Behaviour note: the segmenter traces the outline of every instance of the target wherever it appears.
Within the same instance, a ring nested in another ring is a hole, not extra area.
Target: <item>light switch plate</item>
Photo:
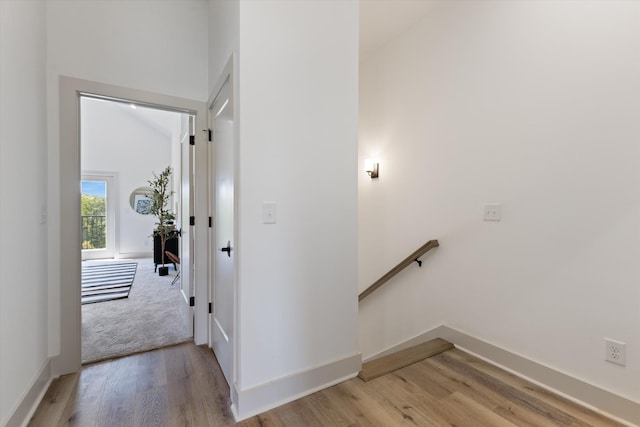
[[[263,202],[262,210],[263,224],[276,224],[276,202]]]
[[[47,224],[48,215],[47,206],[47,205],[43,203],[40,208],[40,224]]]

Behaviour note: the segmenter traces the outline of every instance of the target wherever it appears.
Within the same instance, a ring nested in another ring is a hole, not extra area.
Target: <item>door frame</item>
[[[190,297],[193,293],[194,261],[193,263],[194,245],[190,221],[190,217],[194,212],[194,179],[193,175],[194,148],[191,144],[191,137],[195,135],[195,119],[194,115],[188,115],[186,121],[180,125],[184,127],[181,132],[185,130],[179,144],[180,162],[180,186],[179,197],[178,222],[180,229],[181,243],[179,249],[181,264],[181,268],[179,276],[179,285],[181,295],[187,304],[179,312],[189,331],[193,334],[194,328],[194,311],[193,307],[188,306]]]
[[[80,208],[79,185],[81,173],[80,164],[80,96],[90,96],[122,102],[129,102],[156,108],[191,114],[196,117],[196,129],[205,129],[207,117],[206,103],[192,100],[64,76],[59,76],[59,113],[60,139],[59,178],[60,190],[58,203],[60,207],[59,224],[59,235],[49,234],[57,239],[57,253],[51,261],[57,264],[59,276],[60,353],[52,361],[53,375],[61,375],[78,371],[81,366],[81,312],[80,295],[81,289],[80,236]],[[193,261],[196,266],[193,289],[196,295],[207,295],[207,239],[196,236],[206,236],[207,190],[207,155],[195,156],[195,217],[203,219],[196,222],[191,234],[195,250]],[[196,344],[206,344],[208,333],[208,298],[196,298],[194,310],[194,340]],[[206,152],[205,132],[195,132],[195,151]]]

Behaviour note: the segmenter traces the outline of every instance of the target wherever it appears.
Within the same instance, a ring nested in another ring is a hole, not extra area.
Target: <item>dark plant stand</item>
[[[179,242],[178,235],[177,231],[173,231],[165,243],[165,250],[170,252],[179,257]],[[163,264],[162,260],[161,241],[160,237],[156,235],[154,238],[154,263],[155,265],[154,272],[157,272],[158,266]],[[165,264],[173,264],[175,272],[177,269],[176,264],[168,262],[165,255]],[[168,273],[168,266],[167,268],[167,275]],[[160,273],[161,276],[164,275]]]

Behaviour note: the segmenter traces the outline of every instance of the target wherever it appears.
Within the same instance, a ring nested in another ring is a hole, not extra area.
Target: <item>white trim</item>
[[[120,252],[118,256],[119,259],[129,259],[148,258],[153,258],[153,252],[151,251],[149,252]]]
[[[236,421],[241,421],[271,409],[282,405],[355,377],[361,369],[361,354],[358,353],[314,368],[312,368],[296,373],[244,390],[237,390],[237,384],[233,386],[232,394],[235,399],[231,409]]]
[[[499,347],[447,326],[443,325],[416,336],[402,343],[378,353],[366,360],[372,360],[436,338],[442,338],[452,343],[460,349],[476,356],[485,361],[563,397],[626,425],[640,425],[640,403],[626,397],[571,376],[565,373]]]
[[[51,364],[48,358],[32,382],[30,386],[21,397],[18,404],[9,414],[7,419],[3,421],[1,425],[8,427],[26,427],[38,407],[49,387],[52,381],[51,370]]]
[[[195,223],[191,228],[189,233],[194,242],[193,251],[190,255],[194,269],[192,276],[195,300],[194,315],[194,341],[196,345],[207,344],[209,335],[208,308],[209,299],[208,294],[208,261],[209,257],[208,238],[208,205],[209,189],[207,180],[208,176],[208,163],[206,153],[208,149],[207,114],[206,102],[201,102],[195,118],[194,132],[195,136],[195,144],[193,152],[194,184],[192,196],[193,200],[193,214],[196,218]]]
[[[91,96],[119,100],[133,101],[137,104],[196,115],[196,129],[204,129],[206,122],[206,104],[203,102],[69,77],[59,75],[59,122],[60,126],[59,155],[59,175],[49,178],[58,180],[60,185],[57,205],[60,205],[59,220],[59,237],[52,238],[53,248],[60,258],[53,261],[59,263],[58,267],[60,292],[59,299],[53,304],[60,304],[59,314],[60,338],[59,342],[60,354],[52,360],[52,374],[59,375],[75,372],[80,369],[81,349],[80,336],[81,323],[80,290],[80,229],[79,225],[80,203],[78,187],[81,172],[80,165],[80,96]],[[206,272],[199,274],[195,283],[195,294],[207,295],[206,271],[207,257],[206,240],[202,250],[198,251],[203,246],[198,236],[204,233],[206,210],[205,206],[200,208],[196,207],[195,217],[203,219],[196,222],[196,232],[191,234],[196,241],[195,265]],[[207,331],[207,323],[196,323],[194,338],[196,344],[206,343]],[[196,311],[208,312],[207,298],[196,298]],[[206,148],[205,132],[196,132],[196,147]],[[206,171],[204,171],[205,179],[201,182],[201,176],[196,175],[196,184],[205,187],[197,193],[206,192]],[[200,318],[207,315],[201,313]]]

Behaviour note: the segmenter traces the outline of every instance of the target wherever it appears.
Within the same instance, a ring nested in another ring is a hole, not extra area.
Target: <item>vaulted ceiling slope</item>
[[[420,20],[441,1],[431,0],[360,0],[360,57],[364,56],[373,50],[379,47],[388,41],[396,37]]]

